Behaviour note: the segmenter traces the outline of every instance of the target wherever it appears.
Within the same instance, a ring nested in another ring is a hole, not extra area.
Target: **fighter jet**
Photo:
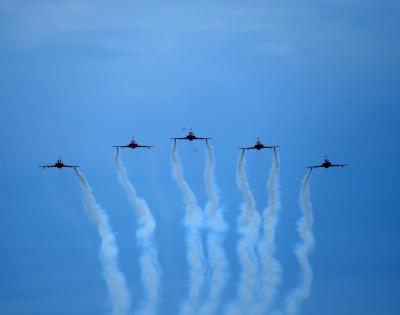
[[[258,137],[256,144],[253,146],[248,147],[244,147],[238,148],[244,151],[245,150],[253,150],[270,149],[275,149],[280,146],[276,145],[265,145],[261,142],[259,138]]]
[[[342,168],[348,164],[333,164],[330,162],[328,158],[325,158],[323,163],[319,165],[312,166],[308,166],[306,167],[311,169],[316,168],[323,168],[327,169],[331,167],[342,167]]]
[[[173,139],[176,143],[176,140],[187,140],[191,141],[196,140],[205,140],[207,141],[212,138],[202,137],[198,137],[194,134],[192,130],[191,129],[185,137],[175,137],[170,139]]]
[[[59,169],[64,168],[73,168],[75,169],[79,167],[78,165],[67,165],[62,162],[61,158],[60,158],[52,165],[44,165],[39,167],[42,167],[43,169],[48,168],[57,168]]]
[[[140,148],[145,148],[149,149],[155,146],[149,145],[141,145],[137,143],[134,137],[133,137],[130,143],[126,145],[116,145],[112,147],[121,148],[129,148],[133,149]]]

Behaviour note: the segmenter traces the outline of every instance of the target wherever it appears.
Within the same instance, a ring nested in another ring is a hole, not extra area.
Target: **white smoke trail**
[[[135,234],[142,249],[142,252],[140,258],[140,264],[142,279],[146,294],[146,300],[139,312],[139,314],[146,315],[155,315],[159,298],[160,276],[160,271],[157,251],[154,245],[154,232],[156,227],[156,223],[146,202],[144,199],[138,197],[135,189],[129,180],[127,172],[119,156],[119,150],[117,149],[115,157],[115,162],[119,179],[123,187],[127,194],[132,207],[134,210],[140,226]]]
[[[268,196],[269,198],[268,205],[263,214],[263,237],[259,245],[258,249],[263,269],[261,293],[261,308],[263,313],[267,313],[273,304],[277,291],[277,286],[281,280],[281,266],[279,262],[275,257],[276,246],[275,241],[276,228],[278,220],[278,213],[280,209],[279,190],[279,183],[280,161],[278,152],[274,149],[273,154],[273,159],[268,181],[267,186]]]
[[[207,241],[208,263],[211,270],[210,280],[209,278],[210,287],[206,301],[202,306],[199,313],[201,315],[211,315],[215,313],[219,306],[222,292],[226,285],[228,277],[228,271],[227,273],[228,264],[222,244],[226,228],[226,224],[221,209],[219,208],[218,191],[214,177],[215,165],[215,160],[213,148],[206,141],[207,151],[207,162],[204,176],[208,197],[208,201],[205,210],[205,214],[207,222],[208,231],[207,236]]]
[[[286,315],[294,315],[299,313],[302,301],[308,298],[310,294],[312,279],[312,269],[308,257],[314,246],[314,237],[312,232],[313,220],[312,206],[310,198],[310,191],[311,169],[310,169],[305,176],[302,182],[300,193],[299,204],[302,210],[302,217],[298,223],[298,231],[302,241],[296,248],[296,254],[302,273],[302,283],[295,289],[294,289],[287,299],[286,310]]]
[[[238,302],[228,306],[227,315],[259,314],[256,296],[258,290],[259,262],[256,250],[256,244],[259,238],[260,221],[260,216],[256,210],[255,201],[252,193],[250,189],[245,171],[245,165],[244,150],[240,155],[237,167],[237,182],[243,196],[244,202],[241,206],[242,210],[238,220],[238,231],[241,236],[237,248],[239,258],[242,268],[238,288]]]
[[[112,305],[112,315],[124,315],[128,313],[130,306],[130,299],[124,276],[120,270],[118,264],[118,249],[116,244],[114,235],[111,229],[108,221],[108,217],[104,210],[97,204],[91,189],[84,175],[75,168],[75,172],[79,180],[84,199],[84,205],[87,213],[92,222],[96,225],[101,239],[101,243],[100,256],[103,267],[103,275],[106,281],[108,288]]]
[[[189,272],[189,292],[188,296],[181,306],[180,315],[192,315],[196,313],[198,306],[202,288],[204,283],[205,274],[204,251],[199,229],[202,227],[202,214],[197,204],[196,198],[185,179],[183,175],[183,170],[178,156],[176,150],[176,142],[174,142],[171,152],[171,161],[174,178],[183,195],[186,209],[185,218],[185,224],[187,232],[187,238],[186,240],[188,253],[187,254],[187,258],[190,269]]]

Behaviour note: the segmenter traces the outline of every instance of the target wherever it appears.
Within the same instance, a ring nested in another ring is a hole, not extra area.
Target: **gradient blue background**
[[[143,297],[139,273],[134,214],[118,181],[113,161],[112,145],[127,143],[134,134],[141,143],[157,145],[153,151],[123,151],[122,158],[140,196],[145,197],[157,220],[157,240],[163,274],[162,315],[175,314],[185,294],[187,282],[181,196],[172,178],[169,163],[170,137],[183,135],[190,127],[200,136],[212,136],[217,160],[217,178],[229,231],[224,245],[231,265],[231,277],[224,298],[225,303],[235,296],[239,268],[235,248],[237,240],[236,224],[241,198],[235,183],[235,167],[238,155],[237,147],[252,144],[258,136],[267,143],[279,144],[282,162],[281,181],[282,208],[277,237],[279,259],[284,267],[279,306],[288,290],[298,283],[299,270],[293,251],[298,238],[295,226],[300,214],[297,202],[299,186],[307,164],[320,162],[326,153],[335,162],[348,162],[349,168],[315,171],[312,178],[312,201],[314,206],[316,247],[311,259],[314,275],[311,298],[304,303],[302,314],[312,315],[400,315],[399,153],[400,2],[394,0],[266,1],[47,1],[2,0],[0,4],[0,141],[1,145],[0,278],[0,315],[105,314],[109,310],[106,288],[98,258],[99,237],[84,213],[77,179],[71,170],[41,170],[37,165],[53,162],[60,154],[65,162],[78,163],[92,186],[97,200],[107,210],[120,250],[120,266],[127,278],[135,309]],[[206,156],[203,143],[180,143],[178,147],[187,177],[203,207],[207,199],[202,178]],[[266,184],[272,152],[249,152],[247,170],[260,212],[267,205]]]

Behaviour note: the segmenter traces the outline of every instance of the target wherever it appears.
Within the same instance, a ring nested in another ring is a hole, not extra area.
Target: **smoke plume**
[[[312,278],[312,269],[309,260],[309,255],[314,246],[314,237],[312,232],[313,220],[312,206],[310,198],[310,191],[311,169],[310,169],[305,176],[302,182],[300,193],[299,204],[302,211],[302,217],[298,223],[298,231],[302,241],[296,248],[296,254],[301,270],[302,276],[302,280],[299,286],[291,292],[287,300],[286,311],[286,315],[295,315],[299,313],[302,302],[309,297],[311,288]]]
[[[258,308],[256,296],[258,288],[259,268],[259,262],[256,250],[256,244],[259,238],[260,221],[260,216],[256,210],[255,201],[252,193],[250,189],[245,171],[245,162],[244,151],[242,151],[239,157],[237,168],[237,183],[242,193],[244,201],[241,207],[241,213],[238,220],[238,231],[240,235],[240,239],[237,248],[238,255],[242,270],[239,281],[238,290],[238,302],[232,304],[228,306],[228,315],[257,314]]]
[[[152,214],[145,200],[138,197],[135,189],[130,181],[126,170],[120,158],[118,148],[115,157],[115,162],[119,179],[127,195],[131,205],[135,212],[139,225],[136,235],[139,245],[142,251],[140,257],[140,264],[142,281],[144,285],[146,300],[138,313],[142,315],[155,315],[159,298],[160,276],[160,271],[158,257],[156,248],[154,244],[154,233],[156,226],[156,224]]]
[[[115,240],[115,238],[108,221],[108,217],[104,210],[97,204],[91,189],[84,175],[75,168],[75,172],[78,178],[83,195],[86,212],[90,219],[96,226],[101,239],[100,256],[103,268],[103,275],[107,284],[112,306],[112,315],[124,315],[128,313],[130,306],[130,299],[124,276],[120,270],[118,264],[118,249]]]
[[[219,202],[218,189],[215,180],[215,158],[213,148],[206,141],[207,151],[207,162],[204,176],[208,197],[208,201],[205,210],[206,222],[208,230],[207,237],[207,244],[208,264],[210,269],[209,288],[208,294],[205,302],[200,309],[199,315],[211,315],[216,312],[220,304],[221,294],[226,285],[228,274],[227,272],[228,264],[222,244],[226,227],[222,212],[219,206]]]
[[[261,304],[262,312],[265,313],[269,311],[275,298],[277,291],[277,286],[281,280],[281,266],[275,255],[276,246],[275,241],[276,228],[278,220],[278,213],[280,209],[279,190],[279,183],[280,161],[278,152],[273,149],[273,159],[268,181],[267,186],[268,196],[269,198],[268,205],[263,214],[263,237],[258,248],[263,269],[261,293]]]
[[[189,266],[189,291],[188,296],[181,306],[180,315],[192,315],[196,313],[198,308],[205,277],[204,251],[200,233],[200,230],[202,226],[202,214],[197,204],[196,198],[190,187],[184,178],[182,166],[178,157],[176,147],[176,140],[172,146],[171,155],[171,161],[173,174],[178,186],[182,193],[185,205],[185,224],[187,235],[186,239],[187,247],[187,258]]]

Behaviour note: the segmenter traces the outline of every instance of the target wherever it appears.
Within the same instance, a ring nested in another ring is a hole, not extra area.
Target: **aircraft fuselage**
[[[327,168],[331,167],[332,165],[332,164],[329,160],[325,160],[322,164],[322,167]]]

